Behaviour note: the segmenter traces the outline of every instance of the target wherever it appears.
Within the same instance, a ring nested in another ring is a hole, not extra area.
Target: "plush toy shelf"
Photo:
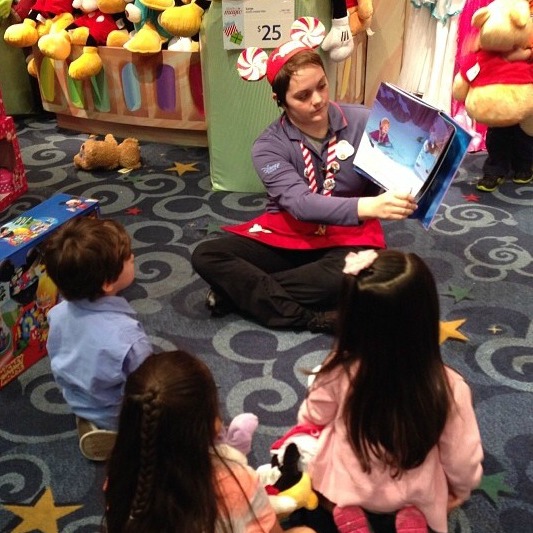
[[[98,75],[81,81],[72,79],[68,74],[69,61],[81,55],[82,47],[75,47],[68,61],[57,61],[44,57],[35,46],[34,53],[43,108],[57,115],[58,125],[70,129],[91,133],[111,133],[120,137],[134,136],[140,139],[175,144],[207,146],[207,137],[202,88],[200,54],[196,52],[165,51],[149,55],[135,54],[121,48],[99,47],[99,54],[103,62],[103,69]]]

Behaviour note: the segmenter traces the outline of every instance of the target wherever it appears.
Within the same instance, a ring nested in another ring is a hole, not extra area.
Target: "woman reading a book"
[[[364,131],[369,111],[365,106],[330,102],[328,81],[321,58],[312,48],[298,41],[291,41],[274,50],[266,62],[266,76],[272,87],[272,97],[282,111],[281,117],[272,123],[255,141],[252,152],[254,165],[267,190],[266,213],[243,224],[223,228],[231,234],[200,243],[192,255],[192,266],[211,287],[206,302],[214,317],[236,311],[251,317],[264,326],[275,328],[306,329],[313,332],[331,333],[335,328],[336,308],[341,283],[344,258],[348,252],[371,248],[379,249],[386,246],[380,219],[401,220],[411,215],[417,206],[412,195],[406,192],[381,192],[371,181],[356,173],[353,167],[353,157]]]

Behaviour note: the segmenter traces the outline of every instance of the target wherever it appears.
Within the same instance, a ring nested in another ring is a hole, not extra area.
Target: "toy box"
[[[80,216],[99,216],[99,205],[97,200],[77,197],[66,194],[58,194],[0,226],[0,389],[46,355],[46,343],[48,331],[46,316],[49,309],[58,302],[58,293],[55,285],[47,275],[40,259],[39,244],[56,229],[68,220]]]

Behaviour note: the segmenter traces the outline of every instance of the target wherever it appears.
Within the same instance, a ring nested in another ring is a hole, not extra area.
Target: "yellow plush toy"
[[[314,511],[318,506],[318,497],[312,486],[310,477],[306,470],[302,472],[300,466],[301,456],[296,442],[291,441],[284,450],[281,464],[276,454],[273,458],[272,464],[259,466],[257,470],[258,475],[268,494],[270,503],[280,520],[287,517],[296,510],[303,508]]]
[[[13,24],[7,28],[3,39],[12,46],[23,48],[35,45],[41,37],[51,32],[54,33],[62,30],[71,24],[74,19],[73,15],[69,12],[65,12],[48,19],[25,18],[21,23]]]
[[[210,5],[210,0],[198,0],[191,2],[184,2],[185,5],[172,7],[166,10],[162,13],[159,21],[162,27],[169,33],[177,37],[191,37],[195,35],[199,32],[203,15]]]
[[[355,35],[364,31],[369,32],[373,14],[373,4],[372,0],[346,0],[349,19],[349,24],[352,35]]]
[[[107,134],[104,140],[97,140],[96,136],[92,136],[82,144],[79,153],[74,156],[74,163],[76,168],[84,170],[112,170],[118,168],[138,169],[141,165],[141,157],[139,144],[137,139],[131,138],[127,138],[119,144],[117,142],[112,134]]]
[[[133,23],[135,30],[128,41],[123,45],[128,51],[140,54],[151,54],[159,52],[165,43],[167,48],[185,51],[196,51],[199,47],[191,42],[190,37],[197,35],[199,31],[203,15],[210,4],[210,0],[185,0],[178,5],[172,0],[135,0],[126,7],[126,15],[129,21]]]
[[[98,46],[103,46],[109,42],[122,44],[129,36],[119,31],[120,19],[117,15],[124,12],[127,0],[73,0],[72,5],[80,12],[69,25],[57,31],[51,31],[39,38],[38,46],[43,55],[52,59],[63,61],[70,57],[72,50],[72,45],[82,46],[82,53],[70,62],[68,70],[69,75],[72,79],[81,80],[97,75],[102,68],[103,64],[99,54]]]
[[[465,103],[465,109],[471,118],[489,126],[509,126],[517,124],[529,135],[533,135],[533,67],[531,45],[533,38],[533,27],[528,0],[495,0],[487,6],[476,11],[472,18],[472,25],[479,29],[477,50],[463,58],[460,69],[453,81],[453,95],[455,99]]]

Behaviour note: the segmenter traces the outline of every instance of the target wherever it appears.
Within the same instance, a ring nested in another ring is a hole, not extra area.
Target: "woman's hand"
[[[358,215],[359,219],[363,220],[371,218],[376,218],[388,220],[401,220],[406,218],[412,214],[417,208],[414,197],[409,193],[404,193],[396,191],[387,191],[377,196],[371,197],[360,197],[358,203]]]

